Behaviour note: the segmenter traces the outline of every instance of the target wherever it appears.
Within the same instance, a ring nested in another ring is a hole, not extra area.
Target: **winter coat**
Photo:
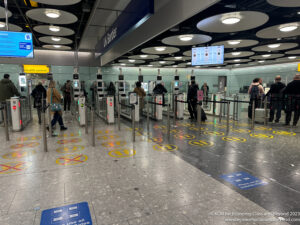
[[[60,104],[61,102],[61,95],[57,89],[55,88],[48,88],[47,93],[47,101],[49,104],[58,103]],[[51,91],[52,93],[52,103],[51,100]],[[56,112],[52,112],[53,115]],[[61,110],[59,113],[61,114]]]
[[[167,91],[165,87],[161,84],[157,84],[153,90],[153,93],[156,94],[162,94],[167,93]]]
[[[187,97],[188,101],[197,100],[197,93],[199,89],[198,85],[194,84],[192,85],[190,85],[188,90],[188,94]]]
[[[43,99],[46,99],[47,95],[46,92],[47,94],[45,87],[44,89],[43,85],[37,85],[33,90],[31,94],[33,96],[34,100],[34,108],[38,107],[37,106],[37,103],[40,103],[36,101],[41,101],[40,96],[43,96]]]
[[[4,102],[8,99],[9,99],[14,96],[20,96],[20,94],[14,84],[11,80],[3,78],[0,82],[0,102]]]

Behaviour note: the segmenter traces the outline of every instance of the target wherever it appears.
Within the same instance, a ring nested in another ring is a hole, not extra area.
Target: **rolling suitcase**
[[[266,112],[264,108],[258,108],[256,109],[255,110],[255,122],[260,123],[264,123],[265,119],[265,114]],[[269,115],[269,111],[267,108],[267,118]]]

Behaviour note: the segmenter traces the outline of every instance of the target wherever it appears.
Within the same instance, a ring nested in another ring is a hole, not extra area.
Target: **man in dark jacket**
[[[167,90],[162,83],[159,83],[154,87],[153,92],[153,93],[158,95],[162,95],[163,103],[164,105],[165,103],[165,98],[164,94],[167,93]]]
[[[5,78],[0,81],[0,103],[3,102],[4,102],[8,99],[9,99],[14,96],[20,96],[20,94],[14,84],[9,78],[10,76],[9,74],[5,74],[4,77]]]
[[[270,115],[269,122],[273,122],[274,118],[275,110],[277,111],[276,113],[276,117],[275,122],[278,123],[281,117],[281,111],[283,107],[283,100],[282,91],[286,86],[285,84],[281,82],[281,76],[276,76],[275,79],[275,83],[271,85],[271,87],[268,93],[267,92],[267,96],[270,96]]]
[[[43,107],[43,103],[45,106],[46,100],[46,90],[43,86],[41,82],[37,83],[39,84],[33,89],[31,96],[32,95],[34,99],[34,108],[36,108],[37,109],[38,119],[39,124],[41,124],[41,114]]]
[[[70,111],[71,100],[71,96],[72,90],[71,81],[69,80],[67,80],[65,84],[62,86],[61,90],[63,94],[64,102],[64,110],[65,112],[68,108],[68,111]]]
[[[190,119],[196,119],[197,117],[197,93],[199,89],[198,84],[197,86],[194,80],[192,80],[188,90],[187,101],[188,99],[188,108],[190,115]]]
[[[293,110],[294,112],[293,126],[296,126],[299,119],[300,113],[300,74],[297,74],[294,78],[294,80],[288,84],[286,88],[284,89],[283,94],[286,95],[287,99],[286,114],[286,125],[290,125],[290,124],[292,112]]]

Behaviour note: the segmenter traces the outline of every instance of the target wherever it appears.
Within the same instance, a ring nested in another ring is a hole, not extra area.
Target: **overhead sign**
[[[130,2],[111,27],[106,33],[101,40],[96,46],[96,55],[102,55],[111,48],[113,44],[114,44],[126,34],[130,31],[135,29],[145,22],[154,12],[154,0],[131,0]]]
[[[29,74],[47,74],[51,71],[50,70],[49,66],[45,65],[23,65],[23,67],[24,73]]]
[[[74,204],[61,207],[44,210],[42,213],[41,221],[40,225],[68,225],[66,224],[73,225],[92,225],[92,221],[88,204],[87,202],[81,202],[83,203]]]
[[[300,62],[298,65],[298,72],[300,72]]]
[[[210,65],[223,64],[224,62],[224,46],[210,46],[208,47],[202,47],[192,48],[192,66],[205,65]]]

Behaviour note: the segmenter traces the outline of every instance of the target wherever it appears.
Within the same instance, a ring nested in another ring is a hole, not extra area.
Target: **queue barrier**
[[[130,105],[119,102],[118,103],[118,128],[120,132],[120,124],[121,110],[121,106],[125,107],[126,108],[131,109],[131,113],[132,127],[132,141],[135,142],[135,106],[134,104]],[[127,116],[126,118],[128,118]]]
[[[9,133],[8,123],[7,112],[7,107],[6,109],[7,105],[4,103],[6,102],[0,104],[1,115],[3,115],[3,121],[5,132],[6,141],[9,141],[10,140]]]

